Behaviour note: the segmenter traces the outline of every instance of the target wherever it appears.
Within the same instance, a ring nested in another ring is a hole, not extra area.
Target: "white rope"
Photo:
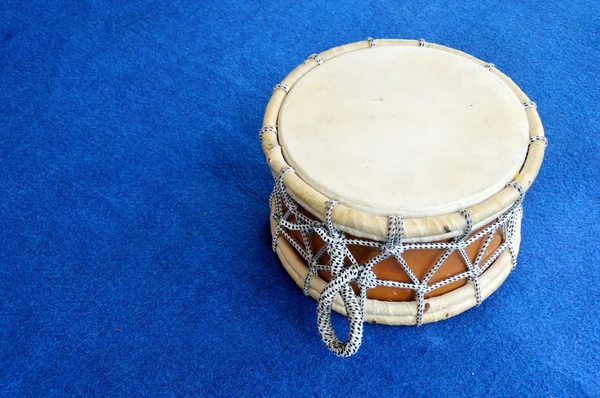
[[[318,65],[322,65],[323,63],[323,61],[319,54],[311,54],[308,58],[308,59],[312,59],[316,61]]]
[[[262,143],[262,138],[265,132],[270,131],[276,134],[277,134],[277,130],[275,127],[271,126],[266,126],[262,128],[261,128],[259,132],[259,139]]]
[[[365,303],[367,290],[379,286],[414,290],[417,304],[415,323],[421,326],[425,309],[425,296],[432,291],[457,281],[465,279],[474,285],[477,306],[482,303],[482,296],[479,278],[506,249],[510,252],[514,268],[517,258],[516,225],[522,216],[522,203],[524,196],[524,189],[514,181],[507,185],[516,189],[520,195],[517,201],[493,223],[472,236],[473,219],[466,209],[459,212],[465,219],[466,226],[463,234],[455,238],[450,242],[402,243],[404,230],[402,217],[390,216],[388,222],[388,237],[386,242],[378,242],[361,239],[348,239],[345,233],[333,225],[333,212],[337,202],[333,200],[328,203],[324,222],[312,220],[299,211],[299,206],[291,197],[284,186],[284,175],[294,171],[288,167],[283,169],[277,177],[271,199],[272,213],[277,225],[272,242],[272,250],[276,250],[277,241],[280,236],[285,238],[305,261],[308,267],[308,273],[304,285],[304,294],[308,295],[311,277],[319,271],[330,271],[332,280],[327,283],[320,297],[317,312],[318,328],[324,343],[336,355],[346,357],[356,353],[362,342]],[[420,281],[402,256],[405,250],[446,249],[430,271]],[[375,265],[393,255],[398,261],[412,282],[398,282],[378,279],[372,270]],[[349,333],[348,342],[341,342],[336,336],[331,323],[331,312],[334,299],[338,293],[341,297],[348,315]],[[455,251],[459,252],[468,270],[432,284],[428,283],[450,255]],[[363,264],[359,264],[348,249],[348,245],[356,245],[381,248],[381,253]],[[482,265],[483,258],[497,229],[501,230],[503,242]],[[487,236],[473,263],[467,256],[466,247]],[[313,251],[308,236],[316,234],[326,243],[317,253]],[[300,231],[303,240],[300,244],[288,231]],[[320,264],[319,260],[326,252],[330,255],[330,264]],[[357,282],[360,294],[355,294],[350,282]],[[344,264],[347,258],[350,263],[349,267]],[[289,221],[293,215],[296,222]]]
[[[276,89],[281,89],[285,91],[287,94],[290,90],[290,87],[284,84],[280,83],[275,85],[273,91],[278,90]]]

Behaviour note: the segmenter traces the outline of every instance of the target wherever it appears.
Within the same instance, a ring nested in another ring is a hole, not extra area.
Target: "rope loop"
[[[350,282],[358,279],[360,272],[358,266],[351,266],[346,268],[338,275],[332,278],[330,282],[326,285],[319,299],[317,314],[317,319],[318,329],[322,339],[326,346],[336,355],[342,357],[346,357],[356,354],[362,343],[364,317],[363,312],[363,305],[350,286]],[[331,314],[333,302],[335,297],[338,293],[341,295],[347,314],[349,329],[348,340],[345,342],[341,342],[336,335],[331,322]]]
[[[544,145],[545,149],[548,145],[548,139],[544,136],[535,136],[530,138],[530,144],[534,143],[535,142],[540,141],[544,143]]]
[[[519,197],[515,203],[513,205],[509,211],[510,212],[514,211],[514,210],[520,206],[523,200],[525,195],[525,191],[523,187],[518,183],[516,181],[512,181],[506,185],[508,186],[506,187],[511,187],[515,189],[519,192]]]
[[[274,86],[273,91],[278,90],[276,89],[281,89],[285,91],[287,93],[289,93],[290,89],[290,87],[284,84],[280,83]]]

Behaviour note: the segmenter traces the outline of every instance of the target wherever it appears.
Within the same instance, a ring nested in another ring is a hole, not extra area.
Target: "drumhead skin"
[[[467,58],[441,50],[402,46],[389,46],[354,52],[331,59],[307,73],[295,83],[282,104],[278,122],[279,142],[286,160],[300,178],[320,193],[351,208],[379,215],[399,215],[405,217],[433,216],[453,212],[480,203],[503,189],[519,171],[525,158],[529,142],[529,125],[523,105],[508,85],[487,69]]]
[[[334,208],[332,221],[335,227],[354,236],[380,241],[386,241],[388,215],[404,216],[404,239],[409,242],[440,240],[459,236],[465,231],[466,221],[457,210],[462,208],[471,214],[475,230],[487,224],[516,202],[522,193],[506,183],[512,180],[526,192],[536,177],[542,162],[546,145],[542,124],[533,103],[512,80],[492,65],[457,50],[431,43],[420,46],[420,41],[383,39],[354,43],[330,49],[306,60],[277,85],[266,109],[261,134],[262,147],[274,176],[291,167],[294,171],[285,174],[284,183],[291,197],[320,220],[324,220],[327,202],[335,198],[340,204]],[[353,99],[350,90],[362,90],[366,93]],[[380,131],[372,128],[386,120],[390,123]],[[447,129],[442,121],[447,118],[449,122]],[[344,105],[334,104],[339,99]]]

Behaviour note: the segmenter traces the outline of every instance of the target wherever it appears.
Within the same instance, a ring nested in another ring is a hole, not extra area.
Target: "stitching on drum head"
[[[318,65],[321,65],[323,62],[319,54],[311,54],[308,58],[316,61]]]
[[[548,139],[544,136],[535,136],[531,138],[530,139],[530,144],[534,143],[535,142],[540,141],[544,143],[544,147],[547,147],[548,145]]]
[[[280,83],[275,85],[273,91],[278,90],[276,89],[281,89],[285,91],[287,93],[289,92],[291,88],[289,86]]]
[[[273,126],[265,126],[261,128],[259,132],[259,139],[262,143],[263,134],[268,131],[272,132],[277,135],[277,129]]]

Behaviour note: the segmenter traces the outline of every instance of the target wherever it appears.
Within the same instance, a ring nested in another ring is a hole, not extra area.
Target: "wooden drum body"
[[[260,135],[267,161],[276,180],[270,204],[273,247],[285,268],[304,292],[319,300],[318,325],[323,341],[337,356],[353,355],[362,342],[363,321],[396,325],[418,325],[448,318],[479,304],[500,286],[515,265],[519,247],[523,197],[538,173],[547,143],[534,103],[507,77],[491,65],[450,48],[415,40],[366,40],[312,55],[277,85],[267,107]],[[336,338],[329,318],[331,309],[349,316],[350,336],[345,344]]]

